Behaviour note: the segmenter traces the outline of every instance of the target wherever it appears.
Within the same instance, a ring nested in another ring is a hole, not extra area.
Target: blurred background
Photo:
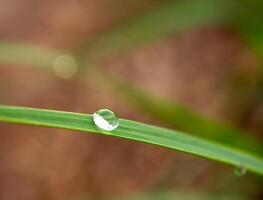
[[[120,117],[184,131],[194,135],[262,155],[263,113],[263,2],[259,0],[118,0],[0,0],[0,103],[2,104],[87,113],[92,113],[101,108],[109,108],[116,112]],[[261,177],[249,173],[241,177],[236,176],[233,168],[197,157],[149,145],[97,135],[80,133],[63,130],[5,124],[0,124],[0,200],[36,200],[135,199],[185,199],[189,200],[198,199],[263,199],[263,182]]]

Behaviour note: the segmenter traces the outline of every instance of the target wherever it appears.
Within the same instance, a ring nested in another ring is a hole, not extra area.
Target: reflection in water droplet
[[[246,174],[247,170],[245,166],[239,165],[241,166],[236,167],[234,171],[235,175],[238,176],[242,176]]]
[[[104,130],[111,131],[117,128],[119,124],[119,120],[116,114],[110,110],[106,109],[102,109],[97,111],[93,114],[93,119],[95,124],[100,128]]]
[[[69,79],[71,78],[76,74],[77,70],[77,64],[75,60],[72,56],[68,55],[61,55],[56,58],[53,64],[53,71],[57,77],[65,79]]]

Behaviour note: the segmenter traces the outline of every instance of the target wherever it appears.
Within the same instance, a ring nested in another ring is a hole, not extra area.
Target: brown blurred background
[[[183,194],[194,194],[190,199],[205,199],[202,195],[218,194],[218,199],[262,199],[262,179],[250,174],[240,178],[235,176],[231,168],[214,162],[149,145],[108,137],[54,129],[5,124],[0,124],[0,200],[24,199],[28,200],[39,199],[93,199],[127,197],[134,194],[146,194],[158,191],[188,191]],[[183,29],[126,51],[111,55],[96,62],[103,70],[117,76],[148,93],[163,99],[168,99],[217,121],[228,123],[248,131],[255,138],[260,141],[262,137],[263,116],[261,63],[260,58],[233,27],[219,24],[215,24]],[[122,1],[116,0],[45,0],[0,0],[0,40],[5,42],[33,44],[40,47],[66,51],[85,41],[123,26],[138,17],[161,8],[172,1],[165,0]],[[120,117],[168,127],[172,126],[145,112],[110,90],[106,89],[95,78],[91,84],[81,80],[87,74],[87,79],[93,79],[88,76],[89,71],[80,71],[80,75],[61,77],[52,71],[42,69],[29,64],[0,63],[0,103],[4,104],[70,111],[75,112],[92,113],[101,108],[109,108],[115,111]],[[188,199],[182,196],[172,199]]]

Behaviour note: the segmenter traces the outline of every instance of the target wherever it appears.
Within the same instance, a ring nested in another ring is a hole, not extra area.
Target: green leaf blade
[[[156,145],[192,154],[236,166],[244,166],[251,171],[258,174],[263,175],[263,159],[259,157],[240,150],[225,146],[206,140],[191,136],[187,134],[180,132],[128,120],[120,119],[120,126],[115,130],[110,132],[99,129],[94,123],[91,115],[76,113],[27,108],[7,106],[0,106],[0,121],[5,122],[31,125],[48,127],[65,129],[79,131],[97,133],[122,138],[133,140]]]

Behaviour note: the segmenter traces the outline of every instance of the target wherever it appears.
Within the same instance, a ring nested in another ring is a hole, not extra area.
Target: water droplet
[[[241,165],[237,167],[236,167],[234,171],[235,175],[238,176],[242,176],[246,174],[247,170],[245,166]]]
[[[111,131],[117,128],[119,124],[119,120],[116,114],[110,110],[108,109],[103,109],[96,111],[93,115],[93,119],[95,124],[100,128],[104,130]]]
[[[69,79],[71,78],[76,74],[77,70],[77,64],[75,59],[70,55],[61,55],[56,58],[53,64],[53,71],[57,77],[65,79]]]

